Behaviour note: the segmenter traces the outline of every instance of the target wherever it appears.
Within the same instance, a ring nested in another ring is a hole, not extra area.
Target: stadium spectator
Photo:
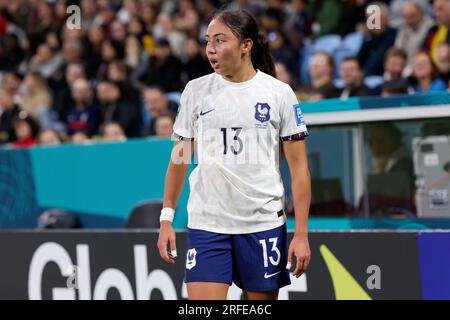
[[[176,98],[188,81],[212,72],[201,43],[213,12],[226,2],[214,0],[201,1],[183,0],[171,2],[127,0],[79,0],[82,28],[71,30],[65,27],[67,16],[66,8],[73,1],[53,1],[37,0],[4,5],[0,15],[0,75],[4,88],[12,94],[14,103],[25,109],[37,119],[41,128],[55,128],[59,133],[66,132],[69,112],[74,105],[70,85],[78,79],[84,79],[98,92],[97,83],[107,82],[120,89],[119,105],[127,105],[125,114],[132,113],[138,124],[133,129],[121,122],[129,136],[140,136],[145,126],[155,135],[155,123],[150,125],[150,112],[143,106],[144,92],[141,85],[161,87],[164,93]],[[365,8],[371,4],[378,4],[382,13],[380,30],[368,30],[359,57],[366,75],[384,75],[384,83],[373,91],[378,94],[389,95],[414,91],[420,81],[414,76],[408,91],[403,84],[403,77],[410,75],[412,66],[404,67],[404,58],[399,49],[406,51],[409,57],[414,55],[432,22],[437,24],[430,29],[422,44],[430,53],[447,88],[449,77],[449,46],[441,43],[450,43],[448,28],[450,24],[450,0],[435,0],[433,4],[435,20],[430,17],[428,0],[384,0],[380,3],[370,3],[366,0],[339,1],[335,0],[294,0],[290,1],[272,0],[267,2],[240,0],[225,3],[230,7],[246,8],[257,15],[261,30],[269,39],[277,64],[278,77],[295,88],[301,101],[338,97],[339,93],[333,83],[333,58],[324,53],[315,53],[310,62],[310,71],[313,75],[311,86],[296,82],[299,71],[297,53],[318,36],[333,33],[343,35],[355,29],[355,23],[365,23]],[[391,41],[395,30],[387,26],[400,26],[395,41]],[[434,91],[435,82],[431,81],[430,87],[424,92]],[[386,3],[390,5],[392,20],[388,15]],[[3,106],[2,118],[9,114]],[[176,104],[171,103],[170,109],[176,111]],[[41,78],[36,80],[35,73],[40,73]],[[337,62],[344,57],[336,55]],[[102,112],[102,121],[104,117],[109,112]],[[422,83],[427,88],[425,79]]]
[[[375,2],[370,5],[377,5],[380,9],[380,28],[371,28],[366,32],[362,46],[358,56],[360,63],[366,76],[373,75],[383,75],[383,65],[384,57],[388,49],[393,46],[397,34],[396,29],[389,27],[389,10],[387,5],[381,2]]]
[[[408,59],[408,65],[410,65],[412,57],[420,50],[423,42],[429,30],[433,25],[434,23],[432,19],[426,15],[425,9],[423,5],[416,1],[404,3],[403,12],[404,22],[399,26],[394,45],[396,48],[400,48],[406,52]]]
[[[436,52],[439,44],[443,42],[450,43],[450,32],[448,31],[450,27],[450,0],[434,0],[434,13],[436,21],[435,26],[430,29],[427,35],[423,44],[423,49],[425,49],[432,58],[433,62],[437,64],[437,56]]]
[[[65,39],[62,46],[63,63],[60,69],[61,77],[65,74],[64,73],[66,69],[69,64],[77,62],[81,60],[83,52],[83,47],[81,43],[78,39]],[[70,29],[65,29],[68,30]]]
[[[96,134],[99,128],[100,122],[100,107],[94,100],[93,92],[88,81],[86,79],[80,78],[71,84],[71,90],[74,103],[68,115],[67,120],[68,128],[67,132],[70,136],[75,132],[82,130],[90,135]]]
[[[10,93],[13,99],[14,103],[18,104],[20,103],[22,98],[22,94],[21,90],[22,80],[24,79],[24,75],[17,70],[11,70],[4,73],[4,80],[3,78],[4,85],[4,89]]]
[[[102,62],[98,69],[97,75],[96,77],[97,81],[101,81],[107,79],[107,72],[109,63],[115,60],[121,60],[125,58],[125,53],[124,44],[119,41],[115,40],[109,40],[107,39],[102,42],[101,48],[101,52]]]
[[[13,120],[13,126],[16,138],[16,139],[12,141],[12,147],[17,148],[25,148],[35,146],[37,143],[37,138],[39,131],[39,125],[37,121],[30,115],[25,111],[21,111]]]
[[[363,207],[364,198],[368,195],[370,210],[372,215],[384,215],[403,214],[408,210],[412,215],[414,204],[413,206],[414,183],[415,179],[413,162],[410,153],[406,148],[402,140],[402,133],[396,126],[388,122],[370,124],[367,129],[365,136],[367,139],[371,154],[371,168],[367,178],[368,182],[366,188],[365,193],[360,200],[360,208]],[[394,191],[389,186],[399,179],[403,181],[402,188]]]
[[[156,134],[155,123],[155,119],[161,115],[169,112],[169,111],[177,113],[178,108],[178,104],[168,99],[160,88],[156,87],[145,87],[142,94],[144,98],[145,106],[143,113],[144,123],[143,135],[147,136]]]
[[[426,52],[418,52],[413,59],[413,66],[412,74],[410,78],[411,84],[414,92],[419,93],[427,93],[445,91],[447,86],[443,80],[438,77],[438,71],[435,65],[429,56]]]
[[[139,67],[139,65],[143,62],[144,58],[143,51],[141,44],[139,41],[138,37],[134,36],[127,36],[126,40],[125,41],[125,57],[124,61],[127,66],[132,70],[134,70]]]
[[[115,60],[108,63],[107,75],[107,79],[114,82],[119,85],[123,95],[125,97],[134,105],[139,105],[140,101],[139,91],[133,86],[129,78],[129,68],[125,63],[120,60]]]
[[[148,31],[141,17],[132,17],[131,21],[128,24],[128,35],[137,38],[144,51],[143,53],[148,56],[153,52],[154,48],[154,40],[152,35]],[[144,8],[152,8],[149,6],[144,6]]]
[[[118,141],[122,142],[127,140],[127,138],[123,128],[122,129],[121,125],[115,122],[111,122],[105,124],[102,129],[102,140],[104,141],[113,142]]]
[[[170,137],[172,136],[174,121],[175,123],[175,114],[171,111],[163,113],[156,117],[155,122],[155,136],[162,137]]]
[[[160,86],[166,92],[180,91],[182,87],[180,78],[182,71],[182,64],[180,60],[173,55],[169,42],[164,38],[156,41],[155,51],[150,57],[146,68],[143,73],[139,78],[140,82],[148,86]]]
[[[118,10],[117,14],[117,18],[120,23],[125,24],[129,23],[129,22],[131,18],[132,17],[137,15],[139,11],[139,5],[137,1],[135,0],[123,0],[122,7]]]
[[[111,24],[111,30],[110,39],[124,43],[127,35],[127,32],[125,27],[122,23],[117,20],[114,20]]]
[[[292,86],[292,82],[291,81],[292,78],[290,73],[286,67],[282,62],[275,62],[275,66],[276,76],[277,79]]]
[[[288,41],[296,50],[300,50],[304,46],[306,41],[310,34],[310,30],[308,21],[307,6],[307,0],[290,0],[291,14],[285,23],[283,24],[282,29]]]
[[[239,9],[248,11],[249,12],[255,16],[259,16],[264,9],[264,3],[261,2],[257,0],[237,0],[233,1],[229,4],[228,9],[235,10]]]
[[[280,29],[284,20],[286,15],[285,14],[281,8],[273,6],[267,6],[267,7],[262,13],[260,19],[261,28],[267,33],[273,32]]]
[[[380,94],[383,88],[387,90],[388,88],[392,88],[393,92],[391,93],[398,92],[396,93],[403,92],[403,90],[406,94],[408,85],[406,77],[404,77],[404,73],[406,73],[407,55],[405,51],[396,47],[392,47],[387,51],[384,62],[384,73],[383,77],[384,79],[383,83],[376,87],[372,89],[373,94],[378,95]]]
[[[61,144],[63,140],[59,133],[55,130],[51,129],[45,129],[40,132],[38,136],[38,143],[39,145],[48,146],[56,146]]]
[[[19,39],[17,35],[13,33],[8,33],[2,36],[0,31],[0,37],[3,39],[0,42],[0,70],[8,70],[18,68],[21,63],[24,60],[26,52],[22,48],[19,42]],[[0,19],[2,18],[0,14]]]
[[[186,44],[184,51],[184,56],[185,58],[183,62],[183,83],[185,84],[191,80],[208,74],[213,72],[209,62],[201,53],[202,48],[199,41],[195,37],[191,37],[187,39]]]
[[[47,44],[44,43],[38,46],[37,52],[31,59],[29,68],[31,70],[39,72],[44,78],[48,79],[52,77],[58,70],[61,66],[63,62],[63,58],[61,54]]]
[[[11,142],[16,140],[16,137],[13,125],[13,121],[18,115],[20,111],[20,107],[14,103],[13,98],[10,92],[6,88],[0,87],[0,144]]]
[[[94,25],[88,31],[87,37],[84,39],[83,44],[84,51],[83,52],[83,61],[86,67],[87,73],[88,78],[91,79],[96,77],[99,68],[103,61],[102,58],[102,44],[105,37],[104,32],[102,28]]]
[[[200,23],[200,18],[197,12],[193,1],[189,0],[180,0],[175,11],[173,17],[172,15],[173,20],[173,24],[176,29],[181,31],[189,37],[197,37],[198,30]]]
[[[309,64],[309,71],[312,79],[311,84],[303,85],[297,89],[300,100],[304,101],[322,99],[339,97],[339,91],[333,83],[334,61],[330,55],[324,52],[316,52],[311,58]]]
[[[420,7],[423,12],[426,13],[430,10],[429,0],[390,0],[388,1],[383,1],[389,4],[390,14],[390,23],[391,27],[395,28],[399,28],[404,23],[406,19],[404,15],[404,7],[412,3]]]
[[[84,132],[82,131],[77,131],[79,132],[75,132],[70,138],[70,142],[76,144],[82,144],[90,142],[89,136]]]
[[[101,105],[102,118],[101,123],[118,122],[124,130],[128,137],[136,137],[140,136],[141,124],[141,113],[138,107],[128,100],[123,94],[120,87],[117,83],[110,81],[101,81],[97,87],[97,96]]]
[[[68,64],[65,70],[65,75],[63,79],[53,84],[53,106],[52,108],[58,115],[59,120],[66,122],[69,109],[74,103],[71,92],[70,84],[74,83],[77,79],[86,78],[86,73],[84,65],[80,62],[74,62],[69,64]]]
[[[94,21],[97,14],[97,8],[96,1],[94,0],[82,0],[80,1],[81,13],[81,25],[83,29],[87,30],[92,29],[90,28],[94,26]]]
[[[370,90],[363,82],[363,75],[358,59],[350,57],[344,59],[341,64],[340,69],[340,76],[345,84],[343,89],[339,97],[344,99],[349,97],[362,96],[366,96],[370,95]]]
[[[276,31],[270,32],[267,37],[271,51],[273,57],[275,61],[279,61],[283,63],[290,70],[292,77],[293,86],[295,87],[299,80],[299,56],[295,48],[290,45],[286,40],[285,35],[281,31],[277,30]]]
[[[21,108],[34,118],[39,119],[45,115],[50,109],[52,104],[52,100],[51,93],[46,80],[37,72],[29,72],[25,77],[25,89],[24,94],[22,98],[21,104]]]
[[[153,28],[153,36],[157,39],[166,39],[170,45],[173,55],[179,59],[182,58],[186,41],[186,35],[179,31],[174,28],[172,16],[170,13],[165,12],[161,12],[158,16],[156,25]]]
[[[397,80],[402,79],[407,63],[407,56],[406,52],[402,49],[397,48],[393,47],[387,51],[384,62],[384,79],[387,81]]]

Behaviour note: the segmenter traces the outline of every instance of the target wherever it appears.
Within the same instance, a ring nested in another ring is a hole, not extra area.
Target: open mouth
[[[210,59],[210,62],[213,68],[217,68],[218,66],[219,65],[217,60],[215,59]]]

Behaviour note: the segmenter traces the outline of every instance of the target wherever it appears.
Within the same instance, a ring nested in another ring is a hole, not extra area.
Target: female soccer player
[[[166,262],[175,263],[176,253],[175,233],[172,226],[174,212],[183,184],[195,144],[197,165],[190,176],[190,195],[187,208],[189,216],[188,223],[185,278],[189,299],[226,299],[229,286],[234,283],[243,290],[245,299],[277,299],[279,288],[290,284],[289,270],[294,262],[294,255],[297,260],[293,275],[298,277],[307,269],[310,259],[307,225],[310,197],[310,180],[304,139],[308,134],[296,96],[288,85],[274,78],[274,66],[267,43],[259,33],[255,19],[247,12],[226,10],[217,14],[209,24],[206,37],[208,59],[215,72],[189,82],[182,94],[179,112],[174,127],[175,145],[166,175],[163,208],[160,219],[160,231],[158,245],[160,255]],[[296,222],[294,235],[288,250],[286,224],[286,217],[283,210],[284,191],[278,165],[280,140],[290,169]]]

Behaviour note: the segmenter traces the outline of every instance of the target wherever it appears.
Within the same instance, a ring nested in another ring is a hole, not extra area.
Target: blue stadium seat
[[[325,35],[318,38],[316,40],[313,44],[314,50],[314,52],[321,51],[327,52],[331,55],[333,55],[335,50],[340,47],[342,43],[342,39],[340,35],[334,34],[328,34],[330,35]]]
[[[362,46],[364,37],[362,33],[360,32],[354,32],[347,35],[342,39],[342,43],[341,47],[346,49],[353,56],[357,56]]]

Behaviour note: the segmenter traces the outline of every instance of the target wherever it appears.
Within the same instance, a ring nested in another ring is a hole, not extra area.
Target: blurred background
[[[364,0],[289,0],[247,1],[191,0],[169,1],[147,0],[0,0],[0,226],[1,230],[62,228],[93,229],[158,228],[165,172],[173,143],[170,138],[182,91],[188,81],[213,72],[205,56],[204,36],[209,22],[215,11],[225,8],[242,8],[253,14],[266,37],[276,63],[277,78],[291,86],[299,99],[310,134],[307,140],[308,158],[312,181],[312,194],[310,230],[417,230],[450,228],[450,0],[398,0],[371,2]],[[290,230],[294,226],[289,173],[286,161],[282,159],[280,167],[286,191],[285,208]],[[174,226],[182,231],[186,228],[189,187],[186,182],[178,206]],[[73,28],[74,13],[79,11],[79,25]]]

